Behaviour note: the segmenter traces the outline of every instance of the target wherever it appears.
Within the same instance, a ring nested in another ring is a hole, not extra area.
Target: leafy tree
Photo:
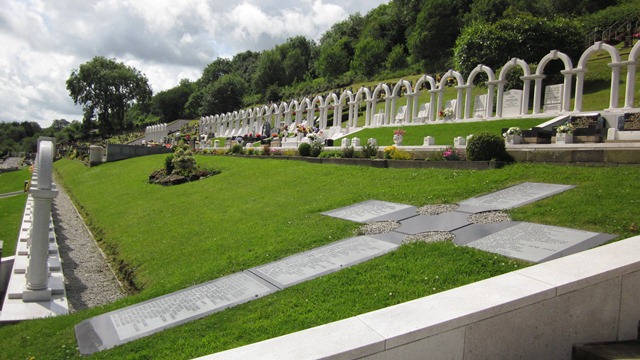
[[[104,57],[96,56],[90,61],[73,70],[67,80],[66,85],[70,95],[76,104],[83,104],[84,116],[83,120],[85,128],[90,128],[93,121],[97,115],[98,127],[102,133],[109,134],[115,131],[124,129],[124,119],[126,110],[137,102],[146,103],[151,98],[152,92],[145,75],[134,68]]]
[[[576,23],[565,19],[548,20],[531,16],[525,16],[516,18],[500,20],[493,24],[481,23],[476,23],[464,29],[457,41],[455,48],[455,67],[466,76],[476,66],[481,63],[494,69],[498,69],[513,57],[521,58],[529,63],[536,63],[553,49],[561,51],[573,58],[578,58],[583,50],[583,38]]]
[[[64,128],[70,125],[71,123],[65,119],[55,119],[50,127],[53,131],[58,132],[62,130]]]
[[[358,42],[354,59],[352,63],[352,68],[357,74],[361,74],[368,77],[371,77],[383,69],[385,64],[385,60],[387,56],[386,44],[381,40],[368,37],[364,37]]]
[[[205,87],[210,84],[215,82],[224,75],[231,73],[232,69],[232,63],[230,60],[223,58],[218,58],[208,65],[205,68],[201,77],[199,81],[201,87]]]
[[[415,61],[423,70],[430,71],[439,71],[446,67],[452,55],[452,49],[459,34],[462,26],[462,16],[467,12],[470,0],[430,0],[425,3],[417,18],[415,27],[408,39],[408,45],[409,51]]]
[[[229,75],[224,75],[214,83],[211,84],[204,90],[202,107],[200,113],[203,114],[215,114],[224,113],[236,110],[242,107],[243,103],[242,100],[246,90],[246,85],[243,79],[239,76],[235,74],[227,74]]]
[[[162,122],[169,122],[177,119],[193,117],[193,114],[187,111],[186,105],[191,95],[196,90],[196,85],[187,79],[183,79],[178,86],[155,94],[152,99],[152,110],[153,114],[159,117]]]
[[[290,85],[304,80],[307,75],[310,75],[311,64],[313,60],[313,57],[316,52],[316,45],[302,36],[296,36],[287,40],[285,44],[276,47],[276,49],[280,54],[285,72],[284,85]]]
[[[394,71],[404,69],[408,66],[407,57],[405,50],[404,45],[400,44],[393,47],[392,51],[389,54],[386,61],[386,66],[388,70]]]
[[[269,50],[264,52],[263,52],[260,58],[255,75],[254,83],[257,91],[264,92],[269,86],[274,85],[280,86],[284,84],[285,76],[285,70],[279,53],[275,50]]]
[[[332,44],[328,44],[323,47],[321,47],[319,57],[316,63],[318,74],[327,78],[334,78],[347,72],[349,68],[352,56],[354,50],[352,49],[350,39],[346,36]]]

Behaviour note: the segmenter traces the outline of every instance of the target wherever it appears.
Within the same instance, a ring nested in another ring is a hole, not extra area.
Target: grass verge
[[[112,304],[62,317],[35,321],[0,328],[0,353],[9,358],[78,358],[72,326],[84,319],[350,236],[358,224],[319,215],[324,211],[370,199],[375,199],[418,205],[455,202],[526,181],[573,184],[578,186],[564,193],[511,211],[513,219],[616,234],[622,238],[637,235],[632,224],[640,222],[640,208],[634,196],[640,189],[640,166],[589,167],[536,164],[515,164],[499,170],[473,171],[430,169],[383,169],[313,164],[300,162],[228,157],[198,156],[198,162],[219,168],[222,174],[200,181],[169,188],[146,184],[146,178],[152,170],[161,167],[163,155],[132,159],[91,168],[70,160],[55,162],[56,170],[103,247],[122,268],[129,271],[131,279],[142,291]],[[189,358],[215,352],[318,325],[424,296],[513,270],[526,264],[472,249],[442,243],[404,245],[395,252],[339,272],[307,282],[263,298],[98,354],[91,358]]]

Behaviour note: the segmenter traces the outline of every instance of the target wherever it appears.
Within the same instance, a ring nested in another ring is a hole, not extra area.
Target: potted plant
[[[401,145],[403,140],[403,136],[405,135],[406,131],[402,129],[396,129],[395,131],[394,129],[393,141],[396,146],[400,146]]]
[[[507,144],[520,144],[522,141],[522,130],[518,127],[510,127],[503,135],[505,138]]]
[[[568,144],[573,143],[573,132],[575,128],[572,124],[567,122],[563,125],[558,126],[556,130],[556,143],[559,144]]]

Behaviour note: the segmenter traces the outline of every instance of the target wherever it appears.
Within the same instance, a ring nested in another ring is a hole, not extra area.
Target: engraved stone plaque
[[[286,287],[324,275],[370,259],[379,256],[396,249],[398,245],[367,236],[360,236],[351,238],[295,255],[249,270],[258,276],[281,288]]]
[[[533,262],[542,262],[568,255],[594,247],[612,239],[613,235],[597,233],[560,227],[528,223],[523,222],[472,242],[466,245],[485,251],[497,253],[505,256]]]
[[[503,117],[520,116],[521,114],[523,91],[518,89],[512,89],[503,93],[502,114]]]
[[[457,211],[470,212],[478,212],[494,210],[504,210],[522,206],[559,193],[575,187],[571,185],[567,185],[540,183],[527,182],[482,196],[465,200],[459,203],[460,207]]]
[[[488,95],[486,94],[482,94],[484,95],[478,95],[475,97],[474,106],[474,117],[479,118],[484,118],[486,114],[487,104]]]
[[[170,294],[108,313],[86,320],[77,325],[75,329],[80,354],[89,354],[116,346],[207,315],[244,302],[272,293],[278,289],[248,273],[237,273]]]
[[[562,110],[562,106],[563,84],[558,84],[554,85],[545,86],[544,104],[543,108],[543,112],[558,112]]]
[[[370,200],[342,208],[321,213],[325,215],[351,221],[364,223],[376,221],[396,221],[405,219],[418,214],[414,206],[375,200]]]

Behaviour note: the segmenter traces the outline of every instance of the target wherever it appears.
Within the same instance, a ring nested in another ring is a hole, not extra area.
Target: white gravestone
[[[521,115],[521,111],[523,94],[522,90],[515,89],[511,89],[511,90],[504,92],[503,98],[502,111],[502,117],[516,117]]]
[[[416,122],[420,122],[420,123],[428,121],[429,119],[430,103],[426,103],[422,105],[421,105],[418,112],[416,119]]]
[[[556,85],[550,85],[545,87],[545,91],[543,111],[544,113],[551,112],[557,113],[562,111],[563,105],[563,84],[558,84]]]
[[[486,114],[486,108],[488,95],[486,94],[482,94],[484,95],[479,95],[475,97],[474,108],[474,112],[473,114],[474,118],[485,118]]]
[[[407,110],[407,106],[406,105],[401,107],[400,108],[395,118],[395,122],[398,124],[407,122],[408,114]]]
[[[449,100],[445,102],[444,108],[443,110],[449,109],[452,111],[452,115],[444,117],[447,119],[455,119],[457,114],[456,115],[457,108],[456,110],[457,104],[457,100]]]

